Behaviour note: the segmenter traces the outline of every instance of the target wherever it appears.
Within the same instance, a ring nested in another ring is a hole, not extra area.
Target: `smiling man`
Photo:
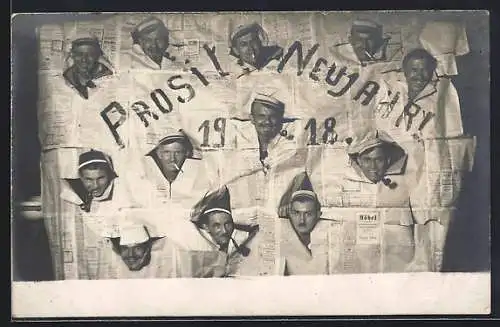
[[[408,86],[408,97],[410,101],[415,99],[431,81],[435,70],[437,66],[437,61],[430,53],[423,49],[415,49],[407,54],[404,58],[402,63],[404,75]]]
[[[88,88],[96,88],[96,84],[92,81],[102,77],[112,75],[113,73],[111,65],[104,57],[104,54],[97,39],[89,37],[90,38],[81,38],[73,41],[70,53],[70,59],[72,60],[73,64],[63,72],[63,76],[68,83],[77,90],[80,95],[86,99],[90,98]]]
[[[169,37],[169,31],[163,22],[159,19],[155,17],[149,17],[138,24],[131,33],[133,43],[133,47],[131,55],[132,59],[147,67],[154,69],[162,69],[171,61],[176,60],[167,51],[170,44]]]

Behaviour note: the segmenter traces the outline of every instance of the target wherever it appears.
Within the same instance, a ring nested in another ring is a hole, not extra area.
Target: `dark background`
[[[486,12],[458,14],[466,22],[470,53],[457,59],[459,74],[453,81],[459,93],[464,127],[466,133],[477,136],[477,146],[473,171],[465,177],[463,191],[459,200],[459,213],[451,223],[445,249],[443,271],[486,271],[490,269],[490,116],[489,20]],[[11,19],[12,37],[12,124],[12,195],[14,203],[40,194],[40,149],[36,108],[38,95],[37,72],[38,54],[36,35],[36,27],[48,23],[55,23],[75,19],[75,14],[24,14],[15,16]],[[42,222],[26,221],[20,218],[15,211],[12,223],[14,280],[51,280],[53,276],[47,238]],[[110,14],[94,14],[86,19],[108,18]],[[84,18],[79,14],[78,19]]]

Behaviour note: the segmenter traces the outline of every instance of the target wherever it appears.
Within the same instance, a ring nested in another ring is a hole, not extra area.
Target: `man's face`
[[[384,176],[388,168],[389,164],[389,158],[382,147],[377,146],[359,155],[358,160],[358,164],[364,174],[371,182],[376,183],[380,181]]]
[[[275,137],[280,131],[282,127],[283,114],[275,110],[268,107],[264,104],[258,102],[252,103],[251,119],[252,123],[255,127],[258,135],[265,141],[269,141]]]
[[[141,269],[148,264],[148,257],[150,254],[151,246],[148,242],[132,245],[119,245],[119,253],[122,259],[127,266],[131,271],[137,271]]]
[[[164,170],[169,171],[178,171],[183,164],[185,160],[187,155],[187,151],[186,147],[183,143],[177,142],[172,143],[159,145],[157,149],[156,148],[156,153]]]
[[[142,49],[147,56],[160,65],[164,54],[168,47],[169,43],[168,36],[166,32],[163,29],[159,28],[148,32],[143,32],[139,37],[139,44]]]
[[[236,48],[239,54],[241,60],[252,65],[255,65],[262,46],[261,40],[260,40],[255,32],[250,32],[239,37],[236,41]]]
[[[102,196],[106,189],[110,183],[111,179],[107,170],[103,168],[87,169],[83,168],[80,172],[80,178],[87,192],[91,193],[93,197],[97,197]]]
[[[72,49],[71,55],[76,67],[78,72],[83,75],[87,76],[92,74],[96,67],[100,56],[100,50],[94,46],[88,45],[81,45]]]
[[[219,246],[224,246],[228,244],[230,240],[232,234],[234,230],[234,225],[232,217],[228,214],[223,212],[214,212],[208,214],[206,228],[213,239]]]
[[[379,44],[373,34],[369,33],[366,33],[358,31],[352,31],[350,38],[350,42],[352,46],[354,51],[359,59],[359,60],[363,61],[367,61],[371,59],[368,54],[373,56],[377,50]]]
[[[305,201],[293,201],[290,209],[289,218],[294,229],[300,234],[310,234],[321,216],[321,212],[317,206],[316,202],[312,200]]]
[[[404,68],[404,73],[408,86],[409,90],[417,93],[421,91],[431,80],[433,71],[432,72],[431,65],[424,59],[410,59],[407,64]]]

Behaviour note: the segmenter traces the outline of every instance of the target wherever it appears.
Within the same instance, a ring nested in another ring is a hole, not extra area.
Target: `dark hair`
[[[110,179],[111,178],[116,177],[116,175],[109,165],[109,164],[101,162],[92,162],[78,169],[79,174],[81,174],[83,170],[94,170],[101,169],[106,171],[106,173]]]
[[[427,64],[427,66],[432,73],[436,68],[437,66],[437,60],[426,50],[422,48],[418,48],[409,52],[403,59],[402,65],[404,70],[407,66],[410,60],[420,59],[424,60]]]
[[[213,214],[214,213],[221,212],[219,211],[211,211],[213,212],[205,213],[201,214],[196,224],[199,227],[203,227],[204,224],[208,224],[209,220],[209,216]],[[230,215],[231,219],[233,220],[233,224],[234,224],[234,220],[232,219],[232,215]]]

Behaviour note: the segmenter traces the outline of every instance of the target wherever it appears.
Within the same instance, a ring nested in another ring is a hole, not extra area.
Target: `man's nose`
[[[97,181],[93,181],[89,182],[89,187],[93,190],[97,188],[98,188],[98,184]]]

